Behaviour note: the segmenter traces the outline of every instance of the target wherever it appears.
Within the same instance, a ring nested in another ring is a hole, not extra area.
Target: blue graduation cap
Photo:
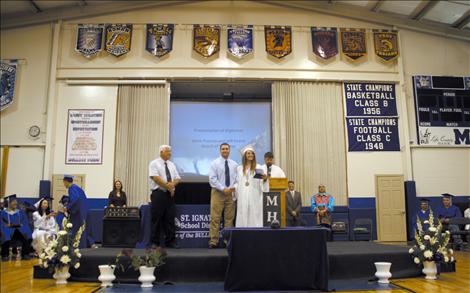
[[[4,199],[4,206],[7,207],[8,207],[11,202],[13,201],[17,201],[17,196],[16,194],[12,194],[12,195],[5,196]]]
[[[427,198],[419,198],[420,203],[421,202],[425,202],[428,203],[431,201]]]
[[[441,194],[444,198],[448,198],[451,199],[455,196],[453,195],[448,193],[445,193]]]
[[[64,206],[68,204],[70,200],[70,197],[67,195],[63,195],[60,200],[59,202],[63,205],[64,205]]]
[[[71,182],[73,182],[74,178],[72,175],[64,174],[63,180]]]

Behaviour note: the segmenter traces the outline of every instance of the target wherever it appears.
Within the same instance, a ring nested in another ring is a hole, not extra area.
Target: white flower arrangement
[[[81,226],[73,237],[71,229],[73,227],[72,223],[67,222],[69,221],[65,217],[62,223],[63,230],[58,231],[59,229],[57,225],[56,228],[58,238],[49,242],[47,247],[39,255],[39,264],[44,268],[48,269],[52,272],[57,268],[61,268],[67,266],[72,266],[77,270],[80,266],[80,261],[81,255],[78,248],[81,236],[85,228],[85,225]]]
[[[438,221],[437,226],[435,223],[432,210],[430,210],[429,216],[429,220],[421,221],[418,216],[416,224],[417,228],[415,235],[415,243],[413,247],[409,249],[409,253],[412,257],[415,264],[420,264],[426,261],[447,262],[452,262],[454,261],[452,249],[448,249],[449,244],[450,234],[448,231],[444,232],[442,230],[442,223]],[[428,229],[423,229],[423,225],[428,225]]]

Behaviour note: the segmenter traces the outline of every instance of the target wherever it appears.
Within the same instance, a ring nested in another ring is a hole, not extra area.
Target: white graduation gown
[[[34,229],[32,236],[33,241],[32,244],[33,248],[39,253],[45,248],[48,242],[48,238],[55,235],[56,222],[54,217],[48,217],[44,214],[42,217],[37,211],[33,213]]]
[[[263,227],[263,192],[266,192],[262,179],[257,179],[253,178],[255,172],[247,172],[247,174],[243,174],[243,166],[237,166],[237,182],[235,185],[235,197],[237,201],[237,206],[236,227]],[[262,167],[258,165],[255,168],[259,169]],[[245,186],[248,181],[249,185]]]
[[[286,176],[284,172],[280,167],[273,164],[272,166],[271,164],[271,178],[286,178]],[[266,191],[269,191],[269,179],[265,181],[264,185],[265,185],[264,187]],[[266,164],[262,165],[262,167],[264,174],[267,174],[267,165]]]

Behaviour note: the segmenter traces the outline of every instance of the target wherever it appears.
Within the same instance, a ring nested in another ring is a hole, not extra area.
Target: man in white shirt
[[[211,193],[210,211],[211,215],[210,230],[209,234],[210,236],[209,247],[214,248],[218,247],[219,239],[219,232],[222,213],[224,214],[224,228],[233,227],[233,224],[235,212],[235,205],[232,194],[235,190],[234,185],[236,182],[237,168],[238,164],[229,158],[230,152],[230,145],[227,143],[222,143],[219,148],[220,153],[220,157],[214,160],[211,164],[209,175],[209,183],[212,188]]]
[[[267,175],[267,179],[264,180],[265,184],[265,190],[269,190],[269,179],[272,178],[286,178],[286,176],[283,170],[279,167],[275,165],[274,164],[274,157],[272,152],[266,152],[264,156],[264,160],[265,164],[261,166],[265,175]]]
[[[149,167],[149,182],[151,191],[152,233],[151,241],[153,246],[160,246],[160,236],[163,228],[165,236],[165,246],[169,248],[178,248],[175,235],[175,224],[174,219],[176,214],[174,197],[175,193],[175,188],[181,179],[173,162],[170,161],[171,155],[171,147],[167,145],[162,145],[159,150],[160,152],[160,157],[150,162]]]

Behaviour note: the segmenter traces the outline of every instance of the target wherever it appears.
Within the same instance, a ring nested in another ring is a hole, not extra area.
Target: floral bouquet
[[[412,256],[415,263],[420,264],[426,261],[445,262],[445,263],[454,262],[453,250],[448,247],[450,236],[449,231],[442,232],[442,224],[439,220],[437,227],[434,223],[434,218],[432,210],[430,210],[429,220],[421,222],[418,216],[417,218],[417,229],[415,233],[415,245],[408,251]],[[423,229],[423,225],[428,226],[427,229]]]
[[[56,230],[57,239],[51,240],[39,257],[39,265],[47,269],[52,273],[56,268],[60,269],[66,266],[72,266],[77,270],[80,266],[80,262],[79,262],[81,255],[78,248],[81,236],[85,228],[85,224],[81,226],[74,237],[72,237],[72,229],[73,225],[69,222],[67,218],[64,218],[62,224],[63,230],[59,230],[57,225]]]

